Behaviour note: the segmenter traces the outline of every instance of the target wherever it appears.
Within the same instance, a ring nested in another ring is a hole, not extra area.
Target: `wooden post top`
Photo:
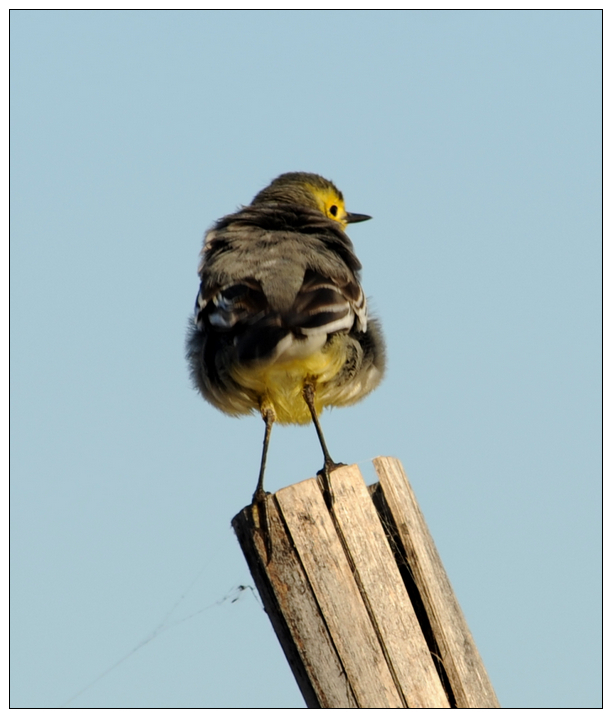
[[[401,464],[396,458],[380,457],[373,461],[380,483],[367,488],[356,465],[339,467],[330,474],[334,502],[330,510],[326,505],[317,479],[309,479],[282,489],[266,498],[265,507],[245,507],[232,522],[267,612],[309,707],[499,707],[497,699]]]

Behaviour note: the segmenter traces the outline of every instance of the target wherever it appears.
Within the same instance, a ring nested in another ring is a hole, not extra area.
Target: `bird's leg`
[[[266,425],[264,437],[262,455],[258,480],[255,492],[252,499],[253,513],[255,520],[256,526],[261,532],[265,543],[268,562],[271,557],[271,543],[269,517],[268,518],[266,499],[268,492],[264,491],[263,485],[268,448],[273,424],[276,418],[274,408],[268,402],[264,401],[261,406],[261,413]]]
[[[263,448],[258,481],[255,492],[253,496],[253,503],[259,503],[264,499],[267,494],[263,488],[264,476],[268,449],[272,427],[276,417],[276,415],[272,406],[262,404],[261,413],[266,425],[263,444]]]
[[[324,456],[324,467],[317,473],[322,487],[325,500],[329,510],[332,507],[334,498],[330,478],[330,473],[336,468],[345,464],[333,462],[328,450],[316,411],[315,404],[315,387],[313,381],[308,381],[304,384],[303,395],[310,412]]]

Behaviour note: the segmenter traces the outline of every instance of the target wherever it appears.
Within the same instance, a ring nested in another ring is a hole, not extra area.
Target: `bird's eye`
[[[336,217],[338,212],[338,208],[336,205],[332,205],[329,209],[330,214],[335,217]]]

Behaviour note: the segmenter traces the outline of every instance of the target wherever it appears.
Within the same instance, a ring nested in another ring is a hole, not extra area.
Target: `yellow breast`
[[[232,372],[233,377],[240,385],[257,393],[262,405],[271,404],[276,412],[277,421],[286,424],[307,424],[312,420],[303,395],[304,382],[308,379],[315,381],[315,404],[318,415],[326,405],[337,403],[333,398],[338,394],[333,385],[333,380],[342,369],[346,360],[343,342],[332,342],[324,348],[308,356],[259,367],[235,367]]]

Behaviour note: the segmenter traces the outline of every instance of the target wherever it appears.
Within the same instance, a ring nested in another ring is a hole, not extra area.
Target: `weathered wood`
[[[401,464],[398,460],[390,457],[378,457],[373,461],[385,499],[394,522],[412,575],[424,606],[452,691],[456,706],[460,708],[479,707],[500,707],[496,695],[453,590],[425,521]]]
[[[280,490],[276,495],[286,525],[309,580],[311,589],[329,631],[359,707],[400,707],[404,706],[358,588],[345,553],[316,480],[312,479]],[[273,546],[271,564],[275,561]]]
[[[235,517],[232,523],[265,607],[306,703],[309,708],[344,707],[358,707],[352,691],[301,563],[292,545],[273,496],[267,498],[267,508],[273,557],[267,562],[267,550],[260,532],[254,529],[251,506],[247,507]]]
[[[356,466],[337,468],[331,475],[334,502],[331,511],[326,505],[317,479],[312,479],[284,488],[266,499],[267,521],[258,508],[246,507],[232,522],[264,604],[308,707],[493,707],[498,703],[401,466],[395,459],[378,458],[374,463],[382,483],[371,488],[374,503]],[[269,526],[268,540],[264,540],[262,526]]]
[[[384,648],[389,666],[406,705],[412,708],[429,707],[450,707],[441,683],[381,523],[358,467],[353,465],[339,468],[331,474],[331,480],[334,497],[333,514],[338,532],[353,565],[354,575],[374,627]]]

